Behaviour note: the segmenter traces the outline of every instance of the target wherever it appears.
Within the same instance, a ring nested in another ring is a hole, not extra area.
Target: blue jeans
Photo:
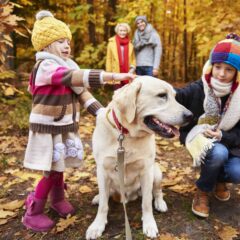
[[[140,76],[144,75],[153,76],[153,67],[151,66],[137,66],[136,69],[136,74],[138,75],[142,75]]]
[[[233,156],[229,151],[224,145],[219,143],[215,143],[214,147],[210,150],[208,152],[204,161],[201,165],[201,170],[199,179],[196,182],[197,187],[201,190],[207,192],[212,191],[217,182],[240,183],[240,157]]]

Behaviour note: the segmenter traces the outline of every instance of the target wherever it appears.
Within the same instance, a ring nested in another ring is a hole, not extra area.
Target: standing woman
[[[135,58],[134,53],[133,46],[129,39],[128,35],[131,31],[130,26],[126,23],[118,23],[115,28],[116,35],[110,38],[108,43],[107,50],[106,67],[106,71],[111,71],[121,73],[134,72],[135,70]],[[128,83],[130,81],[126,80],[122,80],[120,84],[115,85],[116,89],[121,87]]]

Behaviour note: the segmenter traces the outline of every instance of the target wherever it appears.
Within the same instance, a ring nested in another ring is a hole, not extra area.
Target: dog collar
[[[126,134],[128,134],[129,133],[128,129],[124,128],[118,120],[114,110],[112,108],[112,115],[115,123],[119,131],[120,129],[121,133]]]

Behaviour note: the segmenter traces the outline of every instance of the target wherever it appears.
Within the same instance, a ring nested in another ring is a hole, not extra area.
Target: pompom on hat
[[[34,48],[36,51],[40,51],[55,41],[64,38],[71,40],[72,36],[71,32],[68,26],[63,22],[55,18],[52,13],[46,10],[42,10],[36,14],[36,20],[33,27],[31,40]]]
[[[227,35],[226,39],[220,41],[215,45],[211,51],[208,62],[206,63],[204,67],[203,72],[204,75],[206,80],[210,83],[211,76],[212,72],[212,67],[214,63],[225,63],[230,65],[236,69],[237,70],[236,81],[235,79],[236,84],[233,84],[234,91],[240,82],[240,38],[237,34],[233,33],[231,33]]]

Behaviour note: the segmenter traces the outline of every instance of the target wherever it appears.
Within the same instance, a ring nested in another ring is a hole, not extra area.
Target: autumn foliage
[[[79,170],[70,169],[65,172],[65,179],[69,186],[67,192],[77,211],[76,215],[65,219],[60,219],[50,211],[50,215],[57,223],[53,231],[47,234],[27,232],[21,224],[21,218],[24,213],[24,200],[29,192],[33,190],[43,173],[28,171],[22,167],[22,161],[27,142],[29,112],[31,107],[31,98],[27,91],[27,80],[35,60],[30,38],[36,12],[43,9],[50,10],[58,18],[69,24],[73,35],[73,40],[71,44],[73,58],[77,61],[81,68],[105,68],[106,47],[109,38],[114,35],[114,28],[117,22],[126,22],[130,24],[133,35],[135,28],[134,18],[138,15],[147,15],[149,21],[160,34],[163,46],[163,52],[159,77],[176,85],[182,85],[201,76],[202,68],[209,55],[209,51],[218,40],[222,39],[230,32],[240,33],[238,27],[240,23],[240,6],[239,1],[211,0],[143,0],[139,1],[129,0],[43,0],[39,1],[23,0],[0,0],[0,239],[84,239],[85,232],[95,215],[98,208],[91,205],[91,200],[98,191],[94,160],[91,149],[91,138],[96,120],[83,112],[80,127],[85,150],[85,165],[83,169]],[[240,234],[239,225],[239,209],[240,191],[232,184],[231,191],[235,193],[228,203],[218,203],[212,199],[214,208],[214,212],[209,219],[201,220],[193,216],[191,212],[191,202],[194,191],[194,183],[198,172],[191,167],[191,160],[185,149],[177,140],[171,141],[157,138],[157,150],[156,159],[163,173],[163,190],[169,206],[169,212],[162,214],[154,212],[160,231],[159,240],[170,240],[220,239],[225,240],[239,239]],[[109,217],[109,224],[102,239],[124,239],[124,219],[121,205],[111,202],[111,211]],[[141,207],[138,201],[128,204],[128,211],[131,221],[131,225],[135,239],[144,239],[141,228]],[[105,89],[100,95],[102,103],[106,105],[109,89]]]
[[[161,37],[163,45],[163,54],[161,62],[161,69],[159,77],[171,82],[186,82],[197,79],[201,76],[202,67],[208,56],[210,50],[217,41],[224,38],[228,32],[238,32],[240,7],[238,1],[225,1],[221,0],[217,1],[203,0],[199,1],[191,0],[149,0],[137,1],[115,0],[101,1],[103,0],[82,0],[78,1],[74,0],[59,1],[55,0],[45,1],[13,0],[18,7],[15,7],[14,13],[26,20],[18,26],[25,26],[26,29],[32,29],[36,12],[41,9],[47,9],[53,12],[56,16],[69,24],[73,33],[72,50],[73,56],[82,68],[105,68],[106,45],[109,38],[114,35],[114,27],[117,22],[128,22],[131,26],[133,35],[135,28],[134,20],[137,15],[147,15],[149,21],[157,30]],[[34,60],[34,52],[31,46],[29,31],[20,31],[28,36],[25,38],[15,34],[13,45],[15,50],[13,54],[15,58],[15,69],[21,72],[29,72]],[[13,5],[11,4],[7,7],[8,11],[12,10]],[[12,32],[10,28],[6,34]],[[8,36],[6,41],[11,42]],[[12,23],[17,21],[11,19]],[[15,19],[14,14],[11,18]]]

